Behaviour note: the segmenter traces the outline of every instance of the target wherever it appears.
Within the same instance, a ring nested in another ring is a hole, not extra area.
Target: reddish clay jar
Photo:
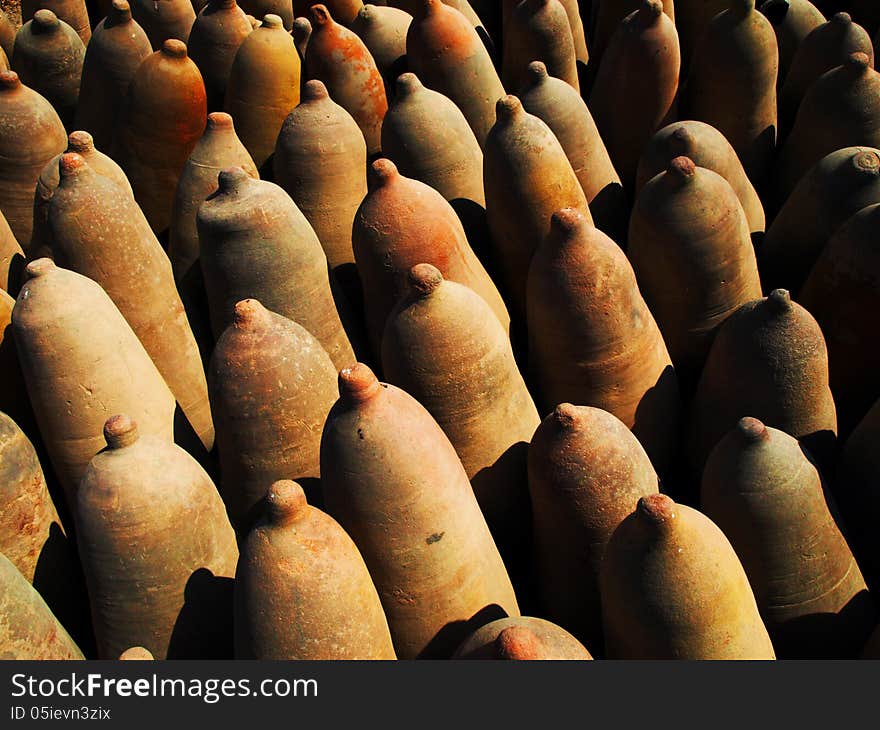
[[[658,492],[658,477],[645,450],[624,423],[602,409],[562,403],[545,419],[535,433],[529,449],[529,486],[533,515],[535,572],[537,579],[542,610],[550,618],[596,651],[602,651],[603,641],[599,581],[600,569],[607,543],[615,529],[630,513],[632,504],[640,498]]]
[[[632,430],[648,454],[657,472],[664,475],[676,456],[679,438],[680,400],[677,379],[659,328],[640,294],[631,265],[618,245],[591,225],[579,211],[568,209],[553,214],[550,233],[536,251],[528,275],[528,308],[529,360],[541,412],[548,412],[558,404],[567,402],[597,407],[610,412]]]
[[[592,223],[585,194],[564,150],[550,128],[541,120],[525,111],[518,98],[507,96],[497,102],[497,120],[486,141],[484,165],[484,186],[486,193],[488,222],[492,236],[493,257],[500,271],[506,297],[512,308],[514,319],[522,320],[526,307],[526,281],[532,255],[550,230],[550,217],[557,210],[569,207],[577,209]]]
[[[589,99],[591,110],[615,168],[628,191],[632,191],[639,159],[645,145],[658,128],[674,117],[681,61],[678,39],[673,22],[664,12],[660,0],[645,0],[638,10],[624,19],[610,41],[597,74]]]
[[[67,136],[60,118],[49,102],[37,92],[22,84],[17,74],[12,71],[0,72],[0,209],[7,221],[17,241],[27,247],[30,241],[33,225],[33,201],[35,185],[45,165],[55,156],[63,152],[67,144]],[[27,145],[22,145],[22,140],[29,140]]]
[[[768,297],[744,305],[726,320],[717,333],[694,398],[689,426],[687,454],[694,475],[701,475],[707,457],[719,440],[735,426],[739,419],[749,414],[766,424],[798,438],[813,454],[823,468],[831,466],[836,450],[837,417],[828,379],[828,356],[821,330],[813,317],[802,307],[792,301],[787,290],[774,290]]]
[[[173,441],[174,397],[141,343],[110,298],[98,284],[84,276],[58,267],[49,259],[39,259],[27,265],[28,279],[23,286],[12,314],[12,325],[23,375],[45,445],[72,512],[80,479],[92,457],[103,447],[102,424],[114,411],[124,408],[138,415],[143,433]]]
[[[407,56],[409,65],[425,85],[449,97],[461,110],[467,119],[482,148],[495,119],[495,104],[504,94],[504,89],[487,50],[473,26],[461,13],[438,0],[418,0],[407,38]]]
[[[377,154],[381,149],[381,125],[387,109],[387,101],[382,77],[367,47],[356,34],[335,22],[324,5],[314,5],[310,11],[312,30],[304,59],[305,79],[320,79],[325,85],[331,97],[348,111],[356,121],[366,141],[368,154]]]
[[[777,131],[777,102],[776,91],[779,57],[775,33],[769,21],[755,9],[755,0],[728,0],[726,9],[709,23],[695,50],[681,104],[684,118],[696,119],[714,126],[725,136],[736,151],[749,178],[760,192],[768,185],[775,150]]]
[[[386,159],[379,159],[371,165],[370,191],[359,208],[353,226],[353,243],[355,258],[363,284],[365,313],[369,337],[375,352],[381,352],[381,340],[387,318],[397,299],[405,290],[409,270],[417,264],[428,263],[437,266],[445,278],[468,286],[484,299],[504,329],[508,328],[510,320],[503,302],[491,279],[469,245],[462,225],[455,212],[439,193],[425,184],[400,175],[393,163]]]
[[[619,525],[607,546],[601,574],[602,605],[608,657],[618,659],[735,659],[768,660],[776,657],[744,569],[728,540],[719,528],[704,515],[663,495],[658,494],[639,498],[635,511]]]
[[[288,114],[299,104],[301,63],[292,39],[286,31],[279,16],[271,14],[264,16],[262,25],[247,37],[238,49],[229,74],[225,98],[225,109],[235,120],[239,137],[258,168],[262,167],[272,155],[281,128]]]
[[[49,10],[38,10],[33,19],[27,22],[17,33],[11,64],[19,75],[22,82],[42,94],[53,106],[66,127],[71,128],[78,101],[85,47],[74,29]]]
[[[266,515],[244,541],[236,575],[236,657],[243,659],[306,660],[392,660],[396,658],[389,629],[377,591],[357,546],[333,518],[308,503],[302,487],[294,481],[277,481],[268,489]]]
[[[267,310],[257,300],[249,299],[236,303],[232,323],[219,338],[211,359],[209,377],[212,411],[217,422],[217,439],[222,478],[221,490],[234,526],[245,534],[265,506],[264,500],[268,486],[284,475],[294,476],[315,502],[321,502],[319,457],[320,435],[325,418],[336,398],[336,368],[317,339],[297,323]]]
[[[589,651],[573,636],[560,627],[543,619],[523,616],[496,620],[482,627],[469,636],[455,652],[452,659],[485,660],[592,660]]]
[[[153,51],[144,29],[133,18],[128,0],[114,0],[110,12],[96,27],[92,38],[87,46],[82,71],[82,78],[75,120],[75,126],[92,134],[98,147],[104,150],[112,150],[116,128],[129,85],[138,67]]]
[[[210,310],[212,328],[217,338],[231,322],[236,302],[255,297],[268,308],[301,324],[319,340],[338,369],[354,361],[354,355],[333,300],[327,262],[315,233],[295,204],[280,187],[267,181],[254,180],[241,168],[230,168],[219,173],[217,193],[199,207],[197,221],[200,243],[200,255]]]
[[[206,123],[207,105],[204,83],[197,67],[188,57],[185,44],[178,40],[167,40],[160,51],[155,52],[140,65],[131,82],[116,138],[116,158],[129,178],[137,201],[155,233],[161,234],[169,228],[176,186],[185,163],[204,131]]]
[[[94,457],[83,475],[76,504],[78,545],[87,581],[100,659],[113,659],[131,645],[144,646],[158,659],[195,659],[228,658],[232,655],[233,578],[239,552],[217,488],[198,463],[179,447],[162,439],[139,434],[138,424],[126,415],[114,415],[103,426],[107,447]]]
[[[415,399],[394,386],[380,383],[366,365],[358,364],[339,372],[340,397],[325,423],[321,446],[322,487],[328,512],[348,532],[364,557],[386,614],[397,654],[400,659],[449,657],[469,633],[494,619],[520,615],[512,585],[454,448],[432,417]]]
[[[778,656],[782,658],[855,658],[875,625],[875,607],[853,555],[835,519],[836,508],[828,500],[819,472],[804,453],[797,440],[780,430],[765,427],[758,419],[744,418],[717,445],[706,464],[701,487],[701,504],[706,514],[723,530],[741,559]]]

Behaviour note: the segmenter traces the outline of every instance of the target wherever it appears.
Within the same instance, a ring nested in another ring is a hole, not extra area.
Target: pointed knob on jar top
[[[218,188],[221,193],[226,194],[233,194],[241,192],[252,179],[242,167],[238,166],[224,169],[218,175]]]
[[[861,150],[853,155],[852,162],[855,168],[867,176],[877,176],[880,171],[880,156],[875,152],[871,150]]]
[[[565,208],[555,212],[551,217],[549,234],[548,239],[556,245],[564,245],[576,237],[577,232],[587,223],[587,219],[581,211],[575,208]]]
[[[410,72],[406,72],[398,76],[395,86],[396,88],[396,96],[398,100],[405,98],[415,93],[424,88],[422,84],[415,73]]]
[[[779,288],[771,291],[766,300],[766,305],[771,312],[778,314],[785,314],[791,312],[793,308],[789,290]]]
[[[14,71],[0,71],[0,91],[7,90],[12,90],[20,88],[22,86],[18,74]]]
[[[173,38],[169,38],[164,41],[161,50],[162,55],[169,58],[182,59],[187,57],[187,46],[183,41]]]
[[[400,176],[395,164],[390,160],[386,158],[381,158],[374,161],[370,166],[368,173],[368,187],[370,191],[387,185]]]
[[[136,422],[128,416],[124,414],[119,414],[111,417],[106,421],[103,430],[105,440],[109,449],[119,449],[132,445],[137,441],[139,436]]]
[[[327,7],[322,4],[312,5],[309,11],[309,16],[313,29],[317,30],[319,28],[333,25],[334,21]]]
[[[264,24],[253,15],[247,14],[245,16],[248,22],[251,26],[252,30],[254,30],[262,26]]]
[[[301,95],[302,100],[306,102],[315,101],[329,98],[329,94],[325,85],[321,80],[309,80],[303,87]]]
[[[557,405],[552,414],[552,423],[556,426],[559,431],[571,431],[578,427],[582,420],[581,413],[575,405],[566,402]]]
[[[249,298],[236,303],[233,310],[232,324],[237,329],[250,329],[257,323],[268,319],[268,311],[257,299]]]
[[[79,154],[75,152],[66,152],[61,155],[59,163],[59,168],[60,184],[63,186],[66,181],[82,174],[86,174],[90,171],[90,167],[84,158]]]
[[[636,18],[642,27],[646,27],[655,24],[663,13],[663,4],[661,0],[644,0],[638,10]]]
[[[234,124],[232,116],[225,112],[212,112],[208,114],[206,128],[208,131],[229,130],[234,129]]]
[[[420,298],[426,298],[432,294],[444,281],[442,274],[439,269],[428,263],[416,264],[411,268],[408,274],[408,282],[413,293]]]
[[[829,22],[843,27],[848,26],[852,24],[852,19],[849,13],[843,12],[838,12],[832,16]]]
[[[270,523],[274,525],[286,525],[301,519],[307,515],[309,506],[303,489],[297,482],[290,480],[280,480],[273,483],[266,496],[267,514]]]
[[[307,17],[299,17],[294,20],[291,33],[294,39],[298,51],[301,57],[305,56],[307,45],[312,32],[312,26]]]
[[[417,20],[434,14],[441,10],[444,4],[441,0],[422,0],[416,3],[414,9],[414,16]]]
[[[695,179],[696,171],[696,165],[690,158],[683,156],[679,156],[670,161],[666,171],[667,173],[666,178],[676,186],[681,186],[689,183]]]
[[[350,404],[361,404],[373,398],[382,390],[382,386],[371,369],[363,363],[357,363],[349,367],[344,368],[339,372],[338,383],[340,398],[343,402]]]
[[[498,123],[508,124],[525,114],[521,101],[516,96],[510,95],[506,95],[496,102],[496,119]]]
[[[538,638],[529,628],[522,626],[510,626],[500,632],[494,643],[499,658],[509,660],[537,660],[541,658],[541,646]]]
[[[694,138],[690,131],[687,127],[682,125],[675,129],[670,136],[671,145],[673,149],[682,153],[691,151],[694,146]]]
[[[283,22],[281,17],[276,14],[270,14],[272,13],[264,15],[262,22],[262,27],[274,29],[283,29]]]
[[[870,61],[868,56],[863,52],[854,52],[848,56],[843,65],[845,69],[849,70],[849,75],[853,77],[857,77],[866,73],[870,68]]]
[[[378,17],[375,6],[371,4],[362,4],[357,14],[363,24],[371,24],[377,21]]]
[[[747,443],[757,443],[768,440],[770,436],[766,427],[761,421],[756,418],[750,417],[743,417],[738,422],[735,431],[743,441]]]
[[[40,9],[35,12],[32,21],[32,31],[35,33],[48,33],[55,32],[60,26],[60,22],[55,13],[47,9]]]
[[[126,650],[119,656],[119,660],[125,661],[140,660],[146,660],[150,661],[155,659],[150,651],[143,647],[139,646],[135,646]]]
[[[132,21],[132,15],[130,5],[128,0],[113,0],[110,11],[105,21],[105,27],[111,27],[128,23]]]
[[[36,277],[44,276],[55,271],[57,267],[52,259],[47,257],[43,257],[30,262],[29,262],[25,268],[25,274],[27,279],[38,278]]]
[[[535,87],[544,82],[550,76],[545,63],[541,61],[534,61],[528,64],[524,85],[527,90]]]
[[[70,133],[68,137],[68,151],[74,153],[81,155],[87,155],[95,151],[93,136],[89,132],[78,130]]]
[[[672,499],[663,494],[652,494],[640,498],[636,506],[635,515],[639,524],[652,533],[659,533],[670,530],[677,516],[676,504]]]

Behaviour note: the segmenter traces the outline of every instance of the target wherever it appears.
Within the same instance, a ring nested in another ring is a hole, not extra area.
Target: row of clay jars
[[[363,556],[385,611],[397,656],[402,659],[448,657],[472,630],[497,618],[520,615],[511,583],[455,449],[429,413],[412,397],[392,385],[380,383],[365,364],[342,370],[339,377],[340,397],[326,420],[321,442],[321,479],[327,510],[351,536]]]
[[[0,553],[0,579],[4,588],[0,593],[0,660],[84,660],[83,654],[40,595],[7,557]]]
[[[880,389],[875,377],[880,358],[872,324],[872,317],[866,316],[877,304],[880,261],[877,257],[878,250],[874,243],[876,227],[880,221],[880,203],[862,209],[837,229],[824,248],[801,291],[799,301],[816,319],[822,330],[828,347],[830,385],[837,408],[841,435],[849,434],[865,415],[870,407],[880,396]]]
[[[78,483],[89,461],[103,446],[102,430],[104,421],[116,412],[124,410],[137,416],[143,432],[172,442],[175,399],[144,347],[107,294],[98,284],[82,275],[57,267],[48,259],[38,259],[27,266],[29,277],[23,286],[12,314],[12,325],[22,370],[41,434],[72,512]]]
[[[589,651],[573,636],[562,628],[549,621],[537,617],[521,616],[495,620],[476,630],[460,645],[453,655],[452,659],[479,660],[507,660],[512,661],[559,660],[581,661],[593,659]]]
[[[131,81],[121,115],[112,156],[119,162],[129,178],[137,201],[154,232],[159,236],[169,227],[174,197],[179,177],[188,157],[202,135],[206,125],[207,105],[205,87],[199,70],[188,56],[185,44],[178,40],[167,40],[160,49],[142,62]]]
[[[410,269],[407,291],[387,318],[381,350],[383,370],[387,378],[421,403],[436,420],[454,446],[470,480],[479,505],[515,583],[527,573],[528,556],[529,512],[526,472],[526,448],[539,422],[539,415],[515,362],[508,334],[488,304],[471,289],[453,281],[445,281],[437,267],[422,263]]]
[[[15,71],[0,72],[0,207],[17,241],[25,247],[30,243],[33,224],[33,196],[38,177],[49,160],[64,151],[67,143],[67,136],[58,114],[44,97],[22,84]],[[29,140],[27,145],[22,145],[22,140]]]
[[[640,293],[632,267],[619,246],[591,224],[578,210],[567,209],[553,214],[549,233],[536,252],[528,274],[528,309],[529,363],[540,411],[545,412],[564,402],[593,406],[609,411],[635,432],[658,473],[665,476],[677,453],[681,404],[676,376],[662,334]]]
[[[235,537],[216,487],[198,463],[179,447],[163,438],[139,434],[138,424],[126,415],[116,415],[108,419],[102,431],[108,447],[95,456],[85,470],[77,492],[76,511],[77,539],[88,586],[99,659],[114,658],[133,644],[145,647],[157,658],[228,658],[232,655],[233,579],[238,553]]]
[[[295,477],[314,503],[321,504],[319,451],[321,428],[337,396],[336,368],[318,340],[298,323],[268,310],[254,298],[236,303],[232,321],[217,341],[209,368],[209,380],[212,410],[217,426],[217,440],[222,478],[221,490],[234,526],[245,535],[263,508],[267,487],[280,478]]]
[[[276,481],[268,490],[264,515],[243,542],[235,578],[235,656],[240,659],[307,660],[392,660],[396,658],[389,627],[378,594],[364,560],[353,541],[333,518],[308,503],[302,487],[296,481]]]
[[[775,653],[744,568],[723,532],[706,516],[661,494],[640,497],[634,512],[624,519],[616,529],[607,544],[600,574],[603,620],[607,657],[617,659],[775,659]]]
[[[424,183],[402,176],[390,160],[380,158],[370,167],[370,190],[358,209],[352,231],[354,254],[364,293],[364,308],[369,338],[375,353],[381,352],[381,340],[387,318],[406,285],[406,278],[411,267],[421,262],[436,265],[447,279],[469,286],[486,301],[506,332],[511,322],[505,305],[494,284],[470,246],[460,220],[441,194]]]
[[[705,513],[723,530],[741,559],[778,655],[783,658],[844,658],[856,656],[875,626],[875,607],[850,548],[835,521],[833,501],[829,503],[819,472],[802,450],[798,440],[779,430],[765,427],[761,420],[745,417],[717,445],[710,456],[703,474],[700,501]]]
[[[90,132],[99,148],[105,150],[113,150],[115,132],[129,85],[139,66],[153,51],[144,31],[132,17],[132,12],[128,0],[114,0],[109,14],[96,27],[85,53],[75,124],[76,128]]]
[[[698,378],[716,330],[726,317],[741,305],[760,297],[761,287],[747,219],[736,194],[724,178],[711,170],[699,168],[688,157],[678,157],[671,161],[666,171],[651,179],[644,187],[636,200],[630,223],[627,252],[643,295],[662,332],[679,379],[684,389],[689,391]]]
[[[632,512],[632,506],[640,497],[658,493],[658,477],[645,450],[622,422],[613,415],[599,408],[562,403],[544,420],[532,438],[528,456],[528,481],[533,514],[534,565],[542,614],[574,634],[595,652],[603,652],[599,574],[606,546],[614,530]]]
[[[256,298],[271,310],[296,321],[317,337],[337,368],[353,363],[355,357],[333,300],[327,261],[315,232],[291,198],[275,183],[253,179],[240,166],[222,171],[218,178],[218,191],[200,206],[197,215],[201,266],[204,277],[214,335],[218,337],[232,320],[235,303],[244,299]]]
[[[674,24],[664,12],[660,0],[646,0],[639,9],[625,18],[612,38],[605,53],[590,95],[590,108],[614,166],[628,191],[632,191],[639,159],[646,143],[658,129],[674,117],[680,70],[680,52]]]
[[[48,219],[53,254],[58,264],[91,278],[102,286],[134,331],[164,377],[196,435],[208,451],[212,448],[214,437],[205,377],[197,345],[176,288],[169,260],[129,192],[109,178],[96,174],[77,153],[65,153],[59,162],[60,182],[48,205]]]
[[[728,140],[736,152],[749,178],[761,192],[767,185],[776,144],[778,52],[775,33],[769,21],[755,9],[754,0],[733,0],[728,8],[711,20],[695,49],[686,84],[682,91],[681,118],[701,120],[717,128]]]
[[[55,108],[66,127],[72,126],[79,95],[85,47],[74,29],[59,19],[51,10],[37,10],[32,20],[26,22],[17,33],[13,55],[10,60],[11,66],[19,75],[23,83],[37,91]]]

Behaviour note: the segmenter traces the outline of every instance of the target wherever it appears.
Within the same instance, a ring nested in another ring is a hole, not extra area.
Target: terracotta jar
[[[86,48],[82,71],[82,78],[75,120],[75,128],[91,132],[99,149],[112,150],[116,128],[129,85],[140,63],[152,53],[151,45],[143,29],[132,17],[131,9],[127,0],[114,0],[109,14],[96,26],[93,37]]]
[[[658,473],[664,476],[677,453],[679,437],[680,401],[676,376],[659,328],[641,296],[632,267],[620,247],[592,225],[579,211],[568,209],[553,214],[550,232],[536,252],[529,271],[527,296],[528,308],[529,361],[540,412],[546,413],[562,402],[593,406],[609,411],[631,429],[644,447]]]
[[[155,52],[140,65],[131,82],[117,132],[115,157],[127,174],[137,200],[157,236],[168,230],[176,187],[185,163],[204,131],[206,125],[207,107],[204,83],[197,67],[188,57],[185,44],[178,40],[167,40],[160,51]]]
[[[84,45],[89,45],[92,32],[85,0],[23,0],[20,4],[22,22],[25,23],[33,18],[40,9],[45,9],[53,12],[58,18],[74,29]]]
[[[301,324],[319,340],[338,369],[353,362],[355,357],[333,300],[327,262],[315,233],[296,205],[280,187],[267,181],[254,180],[241,167],[225,169],[218,177],[219,191],[201,205],[197,217],[201,265],[204,276],[214,334],[217,338],[232,321],[235,304],[243,299],[256,298],[268,308]]]
[[[598,408],[561,403],[541,424],[535,433],[529,449],[529,489],[533,511],[535,568],[542,612],[596,651],[602,651],[603,641],[599,581],[600,568],[608,540],[639,498],[658,492],[658,477],[646,452],[624,423],[611,414]]]
[[[409,270],[409,287],[387,319],[382,342],[382,364],[386,379],[417,399],[437,421],[457,451],[473,487],[478,502],[515,584],[527,573],[529,545],[529,510],[526,468],[527,447],[541,419],[516,364],[508,335],[487,303],[471,289],[452,281],[445,281],[437,267],[421,263]]]
[[[504,94],[504,90],[487,49],[471,23],[460,13],[439,0],[418,0],[407,38],[407,57],[410,68],[425,85],[449,97],[462,111],[482,148],[495,119],[495,104]]]
[[[57,267],[48,259],[39,259],[27,265],[27,273],[30,277],[23,286],[12,315],[12,325],[23,375],[45,445],[72,512],[80,479],[92,457],[103,447],[102,427],[105,419],[122,408],[138,415],[143,432],[171,442],[173,438],[174,397],[141,343],[110,298],[98,284],[82,275]]]
[[[589,651],[573,636],[560,627],[544,619],[522,616],[522,617],[499,619],[479,628],[466,639],[453,655],[453,659],[485,660],[592,660]]]
[[[83,654],[55,617],[40,595],[19,572],[10,560],[0,553],[0,579],[4,588],[0,594],[0,657],[4,660],[84,660]]]
[[[312,7],[310,13],[312,28],[304,61],[305,79],[321,79],[334,100],[346,109],[356,121],[364,136],[369,154],[377,154],[381,148],[381,127],[387,108],[384,83],[375,62],[363,41],[353,32],[335,22],[326,7],[320,4]]]
[[[37,91],[51,103],[66,127],[71,128],[77,105],[85,48],[75,30],[49,10],[39,10],[17,33],[11,64],[19,75],[23,83]]]
[[[625,18],[632,13],[637,11],[643,4],[643,0],[592,0],[593,10],[595,18],[592,41],[589,58],[592,67],[597,68],[612,38]],[[684,23],[689,19],[685,18],[676,21],[675,6],[683,2],[687,4],[687,0],[662,0],[662,10],[675,24]],[[689,12],[689,17],[696,20],[695,12]],[[520,0],[514,0],[511,4],[514,4]],[[702,0],[701,4],[705,4],[707,0]]]
[[[212,410],[217,423],[218,445],[222,478],[221,490],[234,526],[245,534],[262,511],[268,485],[285,475],[295,477],[314,501],[321,504],[319,456],[320,435],[325,419],[336,398],[336,368],[316,338],[297,323],[265,309],[257,300],[249,299],[236,303],[232,323],[219,338],[211,359],[209,376]]]
[[[796,439],[753,418],[743,418],[715,447],[706,465],[701,486],[701,504],[705,512],[723,531],[740,557],[778,655],[782,658],[855,658],[875,626],[875,607],[847,542],[835,521],[833,502],[829,505],[820,474],[804,453]]]
[[[561,145],[581,185],[597,228],[621,243],[625,240],[629,209],[620,179],[614,167],[588,107],[577,92],[562,80],[549,75],[546,67],[540,60],[529,65],[525,82],[519,93],[523,108],[529,113],[541,119],[551,130]]]
[[[711,170],[724,177],[736,193],[743,208],[752,234],[764,233],[766,225],[764,208],[758,194],[745,172],[735,151],[723,135],[712,126],[698,121],[681,121],[667,126],[657,132],[648,143],[643,151],[639,164],[636,181],[636,194],[655,176],[665,171],[672,160],[682,156],[690,158],[697,166]]]
[[[239,553],[234,535],[215,485],[197,462],[179,447],[163,439],[140,434],[137,422],[122,414],[109,418],[103,428],[107,447],[93,458],[82,477],[76,507],[79,552],[87,580],[100,659],[113,659],[131,645],[144,646],[158,659],[193,659],[228,658],[232,655],[233,577]]]
[[[632,191],[639,159],[645,145],[655,132],[674,116],[681,62],[677,36],[673,22],[664,12],[660,0],[645,0],[638,10],[625,18],[611,39],[598,72],[589,98],[590,108],[615,168],[628,191]]]
[[[294,481],[277,481],[269,487],[265,516],[244,541],[236,575],[236,657],[244,659],[307,660],[392,660],[396,658],[383,608],[364,560],[353,541],[333,518],[308,503],[302,487]]]
[[[776,144],[777,126],[777,100],[776,91],[779,57],[775,33],[768,19],[756,10],[754,0],[726,0],[727,8],[709,23],[696,48],[682,95],[681,112],[683,117],[703,121],[717,128],[728,140],[736,151],[749,178],[760,192],[768,185]]]
[[[454,448],[430,414],[412,397],[394,386],[380,383],[367,366],[359,364],[342,370],[339,377],[340,398],[331,411],[324,427],[321,448],[322,483],[328,512],[349,533],[362,554],[385,610],[398,658],[448,658],[470,632],[495,619],[520,615],[511,583]]]
[[[798,438],[817,458],[822,467],[831,466],[836,446],[837,418],[828,380],[828,356],[823,336],[814,318],[802,307],[792,301],[787,290],[775,290],[767,297],[744,305],[726,320],[717,333],[694,398],[689,426],[687,455],[694,475],[701,475],[707,457],[718,441],[735,426],[739,419],[750,414],[764,423]]]
[[[493,256],[500,273],[506,298],[510,304],[515,319],[523,319],[526,307],[526,281],[532,256],[549,231],[551,214],[560,209],[570,207],[577,209],[592,223],[585,194],[561,145],[549,127],[538,118],[525,111],[519,99],[507,95],[497,103],[497,120],[486,141],[484,165],[484,186],[486,194],[488,223],[492,234]]]
[[[227,82],[238,49],[253,29],[243,10],[238,6],[235,0],[209,0],[199,13],[192,26],[187,44],[189,55],[200,71],[206,90],[209,111],[217,111],[223,108]]]
[[[627,254],[633,266],[639,287],[663,334],[680,382],[689,390],[695,385],[717,329],[728,316],[742,305],[761,296],[761,286],[747,219],[735,192],[722,176],[708,169],[698,167],[688,157],[677,157],[671,161],[666,171],[650,180],[636,199],[630,223]]]
[[[799,46],[811,31],[826,22],[825,17],[810,0],[766,0],[759,8],[773,26],[776,36],[779,55],[779,70],[777,84],[777,88],[780,92],[786,80]]]
[[[363,285],[365,314],[369,336],[375,353],[379,353],[386,320],[400,294],[405,290],[407,276],[411,267],[421,262],[436,265],[446,278],[470,287],[486,301],[505,330],[510,326],[506,308],[492,281],[469,245],[462,225],[455,212],[439,193],[425,184],[401,175],[393,163],[386,159],[379,159],[370,168],[370,191],[356,213],[352,234],[355,258]]]
[[[601,574],[602,604],[608,657],[616,659],[762,660],[775,659],[773,646],[759,614],[755,598],[742,565],[727,538],[709,518],[694,509],[674,502],[667,496],[658,494],[639,498],[635,511],[619,525],[607,546]]]
[[[160,50],[166,40],[174,39],[187,43],[191,28],[196,18],[196,13],[194,6],[190,0],[131,0],[131,6],[133,17],[145,31],[154,50]]]
[[[880,202],[880,149],[861,147],[848,147],[833,152],[822,159],[807,172],[789,197],[771,225],[759,250],[759,261],[764,282],[767,286],[786,287],[793,291],[799,291],[807,277],[811,268],[834,233],[847,219],[866,206]]]
[[[363,6],[350,26],[351,30],[358,35],[367,48],[382,76],[389,104],[393,101],[395,80],[401,73],[406,71],[406,37],[412,18],[410,14],[396,8],[381,6],[377,4],[368,4]]]
[[[258,168],[262,167],[272,155],[280,130],[287,116],[300,102],[300,83],[301,63],[290,35],[286,32],[279,15],[264,15],[262,25],[247,37],[238,49],[229,74],[225,98],[225,109],[235,121],[238,135]]]

